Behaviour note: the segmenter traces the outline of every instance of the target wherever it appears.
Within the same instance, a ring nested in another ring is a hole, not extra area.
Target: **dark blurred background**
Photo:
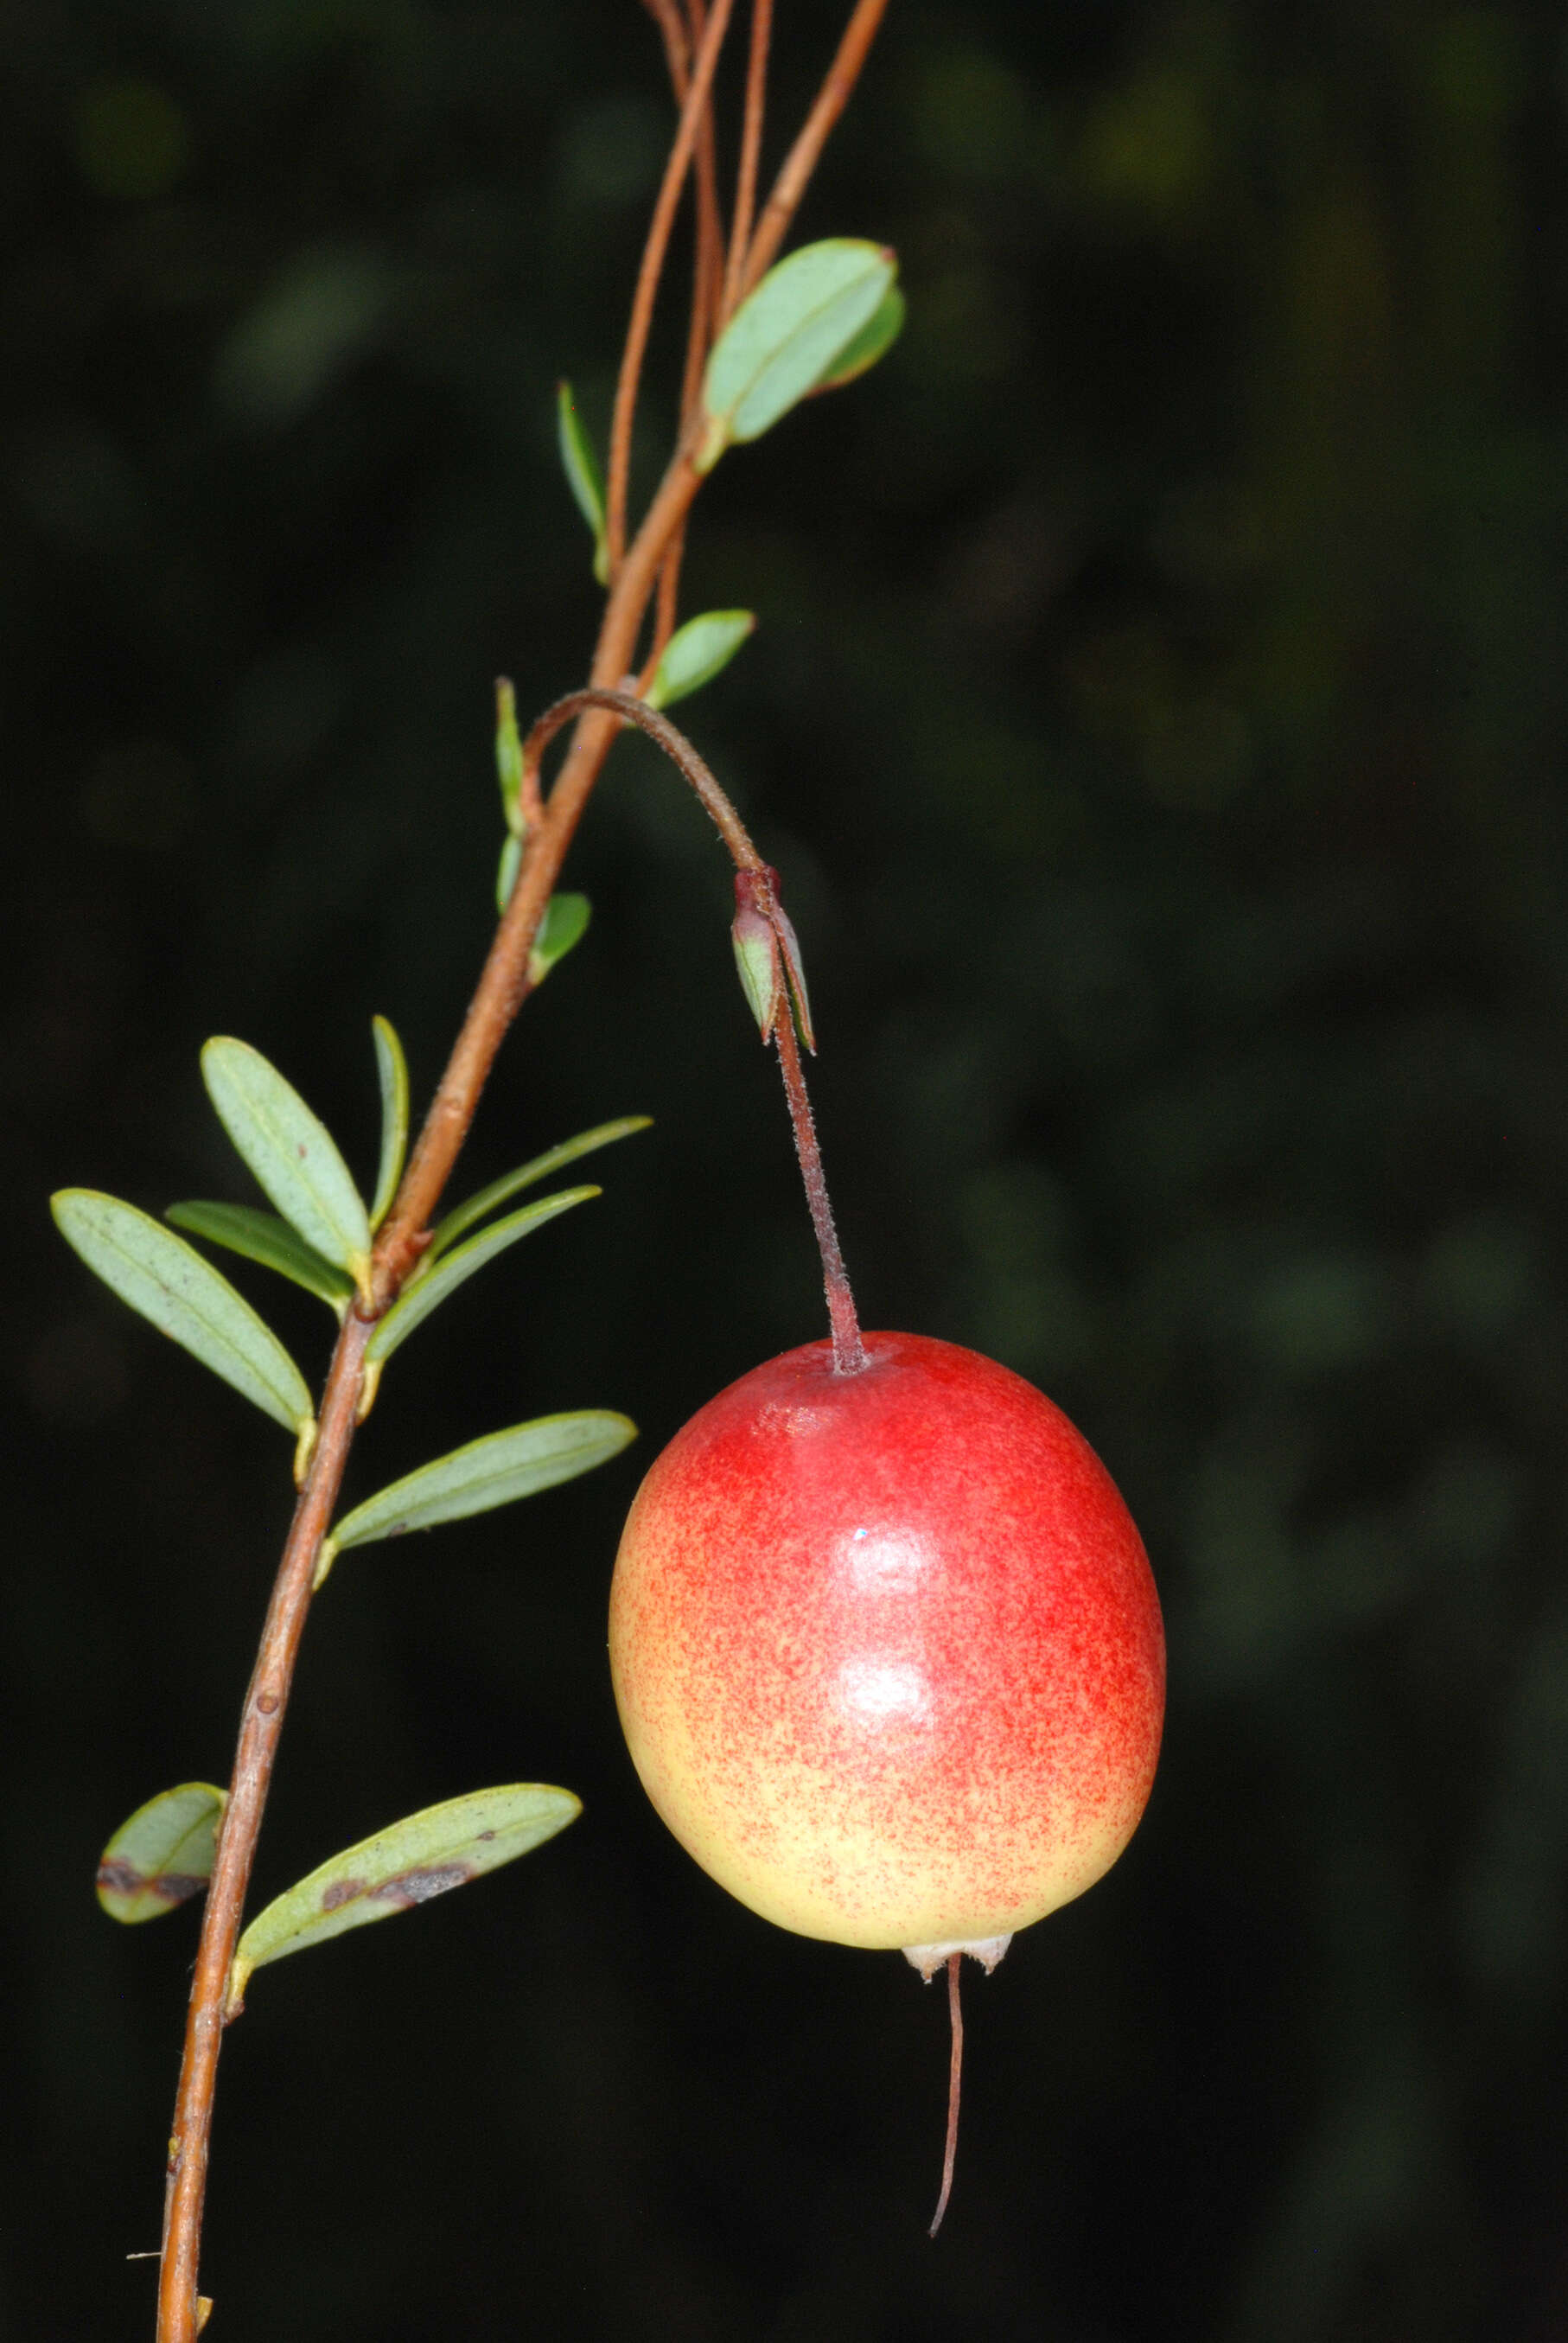
[[[784,1936],[728,1901],[661,1833],[623,1755],[604,1667],[604,1596],[638,1463],[733,1375],[823,1326],[780,1099],[729,970],[727,865],[698,810],[638,741],[618,746],[571,865],[596,921],[509,1042],[463,1171],[465,1189],[588,1122],[641,1109],[658,1123],[591,1167],[608,1192],[471,1286],[400,1358],[352,1472],[359,1493],[478,1432],[566,1405],[625,1407],[643,1441],[598,1476],[484,1521],[346,1558],[312,1620],[257,1883],[266,1894],[401,1811],[495,1780],[561,1780],[588,1807],[563,1840],[466,1896],[266,1973],[224,2060],[205,2272],[224,2343],[668,2335],[699,2343],[1409,2343],[1568,2332],[1568,1586],[1563,1577],[1568,1001],[1564,812],[1568,52],[1554,6],[900,0],[799,228],[896,243],[912,318],[883,368],[725,460],[697,510],[684,607],[755,607],[757,639],[685,717],[784,872],[819,1012],[819,1118],[865,1319],[980,1345],[1047,1387],[1105,1455],[1143,1527],[1166,1603],[1172,1675],[1166,1759],[1144,1828],[1115,1874],[972,1987],[964,2135],[948,2229],[928,2246],[946,2087],[945,2012],[900,1962]],[[161,2176],[195,1917],[118,1932],[93,1904],[96,1851],[126,1811],[174,1780],[222,1777],[289,1495],[284,1436],[96,1289],[49,1229],[46,1192],[70,1181],[135,1199],[247,1192],[200,1091],[199,1042],[236,1031],[278,1061],[367,1169],[375,1150],[370,1014],[394,1018],[427,1096],[484,948],[497,845],[489,687],[508,670],[528,711],[581,679],[598,605],[552,441],[558,374],[599,430],[669,115],[654,27],[633,0],[10,0],[0,96],[0,694],[6,780],[0,1146],[10,1242],[1,1817],[7,1991],[0,2329],[38,2342],[149,2336]],[[771,155],[808,99],[841,17],[825,0],[780,0]],[[657,341],[640,445],[645,486],[666,445],[678,330]],[[238,1269],[315,1373],[326,1313]]]

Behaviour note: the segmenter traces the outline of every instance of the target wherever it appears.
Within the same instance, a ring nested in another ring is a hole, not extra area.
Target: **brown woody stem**
[[[628,674],[661,572],[668,578],[662,628],[673,619],[674,570],[687,515],[702,480],[689,460],[698,417],[689,387],[721,300],[722,240],[712,163],[711,80],[732,0],[718,0],[706,18],[691,0],[691,22],[701,29],[686,88],[687,55],[670,0],[645,0],[664,35],[683,112],[645,255],[623,367],[611,484],[612,580],[592,664],[590,690],[576,696],[577,731],[550,792],[530,824],[518,878],[445,1071],[375,1249],[370,1306],[347,1312],[325,1383],[316,1442],[277,1573],[244,1708],[228,1800],[203,1914],[167,2164],[156,2343],[195,2343],[210,2307],[197,2292],[198,2266],[216,2082],[229,1982],[255,1853],[322,1544],[329,1529],[353,1439],[368,1334],[423,1253],[429,1222],[465,1140],[498,1047],[529,988],[529,953],[565,857],[615,735],[624,720],[674,737],[711,785],[704,799],[735,852],[738,836],[751,867],[761,867],[728,799],[672,726],[614,689]],[[699,156],[699,256],[694,301],[708,321],[692,327],[680,444],[633,541],[621,557],[632,409],[647,328],[673,210],[695,143]],[[776,229],[779,236],[810,171],[798,163],[810,137],[813,161],[859,71],[886,0],[860,0],[816,107],[786,167],[793,192]],[[686,758],[676,760],[699,787]]]
[[[183,2063],[167,2157],[163,2258],[158,2299],[158,2343],[194,2343],[201,2320],[197,2289],[197,2263],[214,2097],[229,1973],[321,1544],[330,1524],[354,1433],[363,1354],[371,1325],[350,1309],[340,1332],[325,1387],[317,1439],[285,1546],[244,1707],[230,1792],[207,1895],[188,2011]]]

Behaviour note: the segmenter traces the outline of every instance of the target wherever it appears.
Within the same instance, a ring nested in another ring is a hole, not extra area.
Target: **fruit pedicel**
[[[738,879],[737,959],[765,1038],[777,1042],[823,1267],[834,1341],[808,1344],[756,1368],[700,1409],[652,1464],[634,1501],[618,1555],[609,1606],[611,1674],[629,1753],[657,1811],[692,1856],[739,1901],[784,1928],[854,1946],[900,1949],[928,1979],[945,1964],[954,2032],[947,2149],[934,2236],[951,2185],[962,2046],[958,1974],[965,1952],[994,1968],[1014,1933],[1080,1895],[1107,1871],[1131,1838],[1151,1794],[1163,1720],[1165,1659],[1160,1606],[1141,1541],[1112,1480],[1081,1434],[1050,1400],[1009,1369],[971,1351],[920,1335],[859,1332],[838,1247],[796,1045],[796,1020],[811,1039],[795,938],[779,910],[773,872]]]

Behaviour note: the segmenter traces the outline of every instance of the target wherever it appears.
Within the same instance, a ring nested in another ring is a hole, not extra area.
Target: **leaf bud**
[[[735,877],[736,910],[731,933],[737,968],[743,990],[765,1043],[771,1040],[784,1001],[781,958],[774,929],[765,911],[759,907],[756,873],[741,870]]]
[[[520,835],[524,826],[520,802],[522,777],[522,753],[517,720],[514,688],[509,679],[498,678],[496,684],[497,720],[495,745],[497,773],[508,828],[514,837]]]
[[[796,1028],[808,1049],[815,1052],[815,1042],[799,943],[792,925],[779,904],[778,873],[771,866],[736,872],[735,885],[737,909],[731,936],[741,984],[765,1043],[772,1039],[780,1017],[792,1005]]]

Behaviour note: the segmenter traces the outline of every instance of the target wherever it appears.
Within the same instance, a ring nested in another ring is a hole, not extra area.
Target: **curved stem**
[[[591,688],[564,697],[537,719],[522,747],[524,787],[536,780],[539,760],[553,737],[568,722],[588,709],[599,709],[629,722],[653,739],[681,772],[719,829],[738,870],[758,878],[758,906],[773,927],[781,965],[788,963],[793,940],[787,942],[772,871],[762,860],[735,807],[689,739],[666,718],[630,694]],[[780,975],[783,995],[772,1022],[799,1161],[821,1262],[837,1373],[861,1373],[869,1364],[834,1222],[797,1039],[788,981]]]
[[[659,746],[686,779],[717,826],[739,870],[761,872],[767,868],[733,804],[689,739],[670,721],[638,698],[618,690],[591,687],[568,695],[553,704],[536,721],[522,746],[522,772],[537,774],[538,762],[552,739],[573,719],[588,709],[606,709],[645,733]]]
[[[227,1986],[258,1834],[312,1589],[317,1559],[334,1511],[352,1438],[369,1322],[351,1309],[344,1319],[325,1389],[317,1440],[289,1531],[244,1706],[236,1765],[206,1900],[188,2012],[183,2064],[167,2157],[164,2244],[158,2305],[158,2343],[193,2343],[204,2318],[197,2291],[197,2263],[216,2079]]]

